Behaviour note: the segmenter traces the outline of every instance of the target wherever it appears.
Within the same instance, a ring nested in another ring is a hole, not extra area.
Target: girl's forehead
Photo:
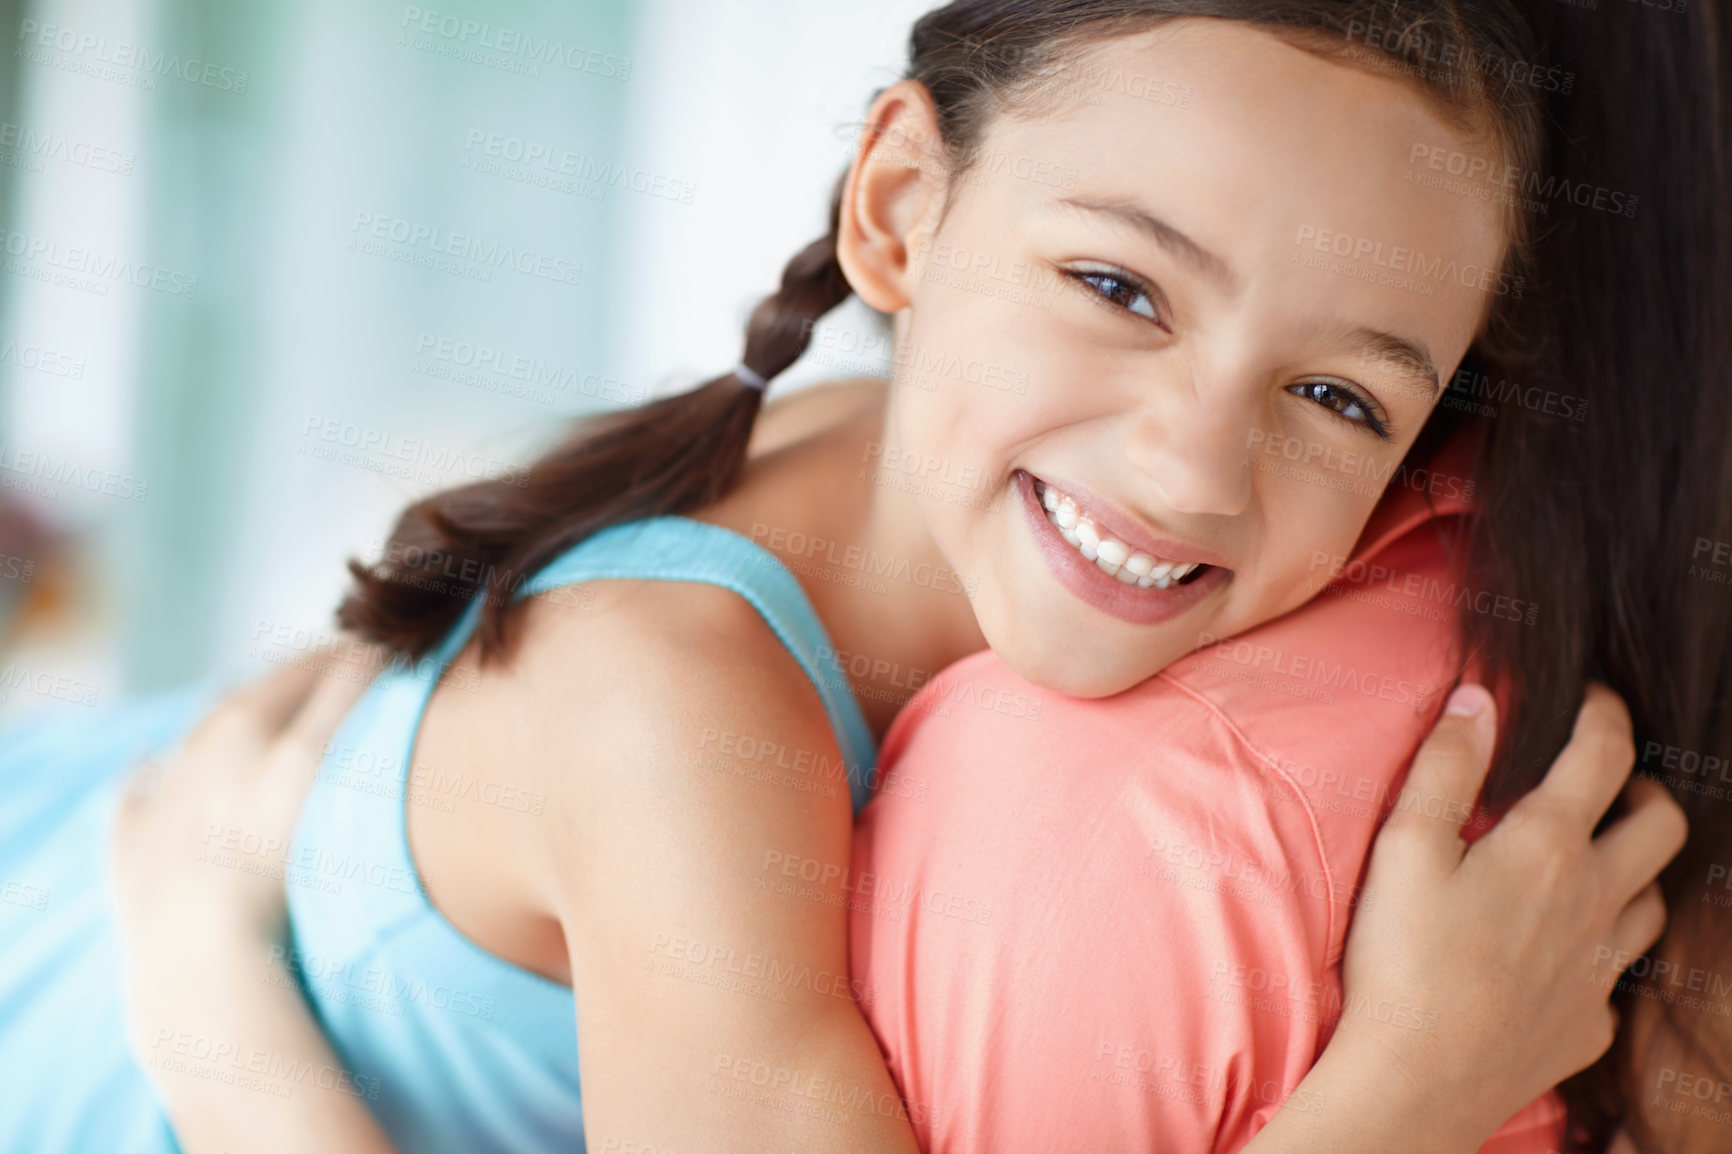
[[[1337,50],[1326,36],[1232,20],[1188,17],[1169,20],[1139,31],[1079,42],[1014,84],[994,122],[1001,132],[1018,123],[1029,127],[1105,119],[1119,125],[1139,119],[1155,123],[1197,110],[1222,112],[1253,107],[1295,116],[1319,107],[1347,107],[1363,114],[1407,118],[1469,141],[1487,134],[1484,111],[1452,108],[1442,96],[1380,54],[1354,48],[1345,38]],[[1312,127],[1320,133],[1330,128],[1330,121],[1314,120]]]
[[[1064,198],[1160,201],[1172,211],[1187,213],[1203,231],[1217,230],[1216,251],[1248,236],[1244,226],[1261,222],[1296,244],[1302,233],[1348,233],[1370,245],[1449,251],[1478,264],[1499,263],[1506,229],[1496,199],[1438,187],[1427,166],[1432,156],[1469,157],[1478,173],[1497,170],[1497,147],[1490,134],[1468,130],[1412,81],[1333,60],[1252,25],[1232,21],[1188,19],[1100,42],[1046,73],[1042,98],[989,121],[973,161],[976,181],[998,183],[1025,207],[1047,209]]]

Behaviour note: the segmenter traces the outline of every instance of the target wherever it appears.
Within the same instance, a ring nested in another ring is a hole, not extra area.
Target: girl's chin
[[[1028,637],[1027,631],[1010,627],[998,631],[983,623],[983,632],[998,657],[1021,679],[1038,688],[1069,697],[1103,698],[1128,690],[1161,670],[1171,660],[1151,665],[1152,650],[1146,643],[1138,648],[1136,668],[1126,668],[1103,652],[1105,646],[1078,645],[1074,634],[1037,640]]]

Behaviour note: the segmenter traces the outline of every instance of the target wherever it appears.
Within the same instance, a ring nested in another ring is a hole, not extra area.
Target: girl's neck
[[[817,387],[767,406],[754,433],[752,454],[739,486],[698,516],[741,533],[778,557],[796,575],[836,647],[825,674],[848,677],[874,735],[880,739],[900,706],[942,667],[985,646],[969,602],[970,576],[954,573],[926,531],[918,496],[897,483],[901,473],[884,468],[888,382],[868,379]]]

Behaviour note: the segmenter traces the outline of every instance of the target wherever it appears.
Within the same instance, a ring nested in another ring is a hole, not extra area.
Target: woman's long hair
[[[1478,438],[1479,455],[1468,559],[1476,586],[1539,607],[1533,618],[1464,612],[1464,651],[1480,654],[1488,677],[1516,691],[1486,800],[1496,810],[1534,785],[1566,739],[1588,677],[1604,679],[1630,702],[1645,769],[1732,758],[1732,397],[1726,380],[1732,359],[1732,174],[1728,174],[1727,41],[1715,0],[1363,0],[957,0],[914,24],[905,75],[931,91],[952,177],[967,173],[990,117],[1086,92],[1085,48],[1177,17],[1202,16],[1257,23],[1312,52],[1411,78],[1445,115],[1490,129],[1506,165],[1484,188],[1503,202],[1511,240],[1505,271],[1519,273],[1528,291],[1495,296],[1490,318],[1409,460],[1458,431]],[[435,647],[474,597],[485,597],[480,632],[483,660],[502,651],[510,590],[556,555],[613,523],[700,509],[728,491],[740,474],[761,393],[729,373],[678,396],[585,422],[519,479],[465,485],[415,502],[398,521],[384,563],[350,565],[356,583],[337,613],[342,624],[414,658]],[[1652,1149],[1684,1149],[1678,1118],[1642,1110],[1662,1067],[1731,1079],[1732,1029],[1667,1004],[1665,1024],[1639,1054],[1624,1035],[1609,1057],[1566,1085],[1573,1149],[1599,1149],[1620,1118]],[[1716,953],[1732,964],[1717,906],[1700,902],[1709,867],[1732,852],[1732,801],[1680,770],[1670,784],[1691,817],[1691,843],[1663,878],[1672,918],[1663,947],[1711,971]],[[801,356],[816,320],[850,294],[836,257],[839,180],[824,235],[797,254],[748,322],[743,364],[772,378]]]
[[[1548,0],[1523,0],[1524,15],[1549,55],[1579,75],[1572,91],[1548,93],[1548,145],[1539,180],[1550,210],[1533,248],[1546,296],[1525,323],[1541,350],[1521,382],[1531,398],[1570,397],[1588,406],[1579,420],[1554,420],[1524,405],[1503,405],[1484,429],[1477,483],[1476,558],[1487,581],[1540,603],[1535,626],[1469,614],[1466,636],[1519,687],[1522,703],[1488,792],[1507,800],[1535,785],[1566,738],[1587,677],[1604,680],[1628,701],[1637,735],[1638,772],[1666,783],[1689,817],[1688,844],[1661,878],[1670,916],[1666,935],[1615,995],[1625,1026],[1609,1056],[1563,1087],[1571,1114],[1571,1150],[1598,1150],[1620,1120],[1643,1151],[1732,1150],[1732,1098],[1712,1098],[1710,1116],[1696,1115],[1698,1077],[1719,1089],[1732,1081],[1732,912],[1713,903],[1705,885],[1732,860],[1732,536],[1732,89],[1725,9],[1715,0],[1600,0],[1595,10]],[[1677,980],[1653,977],[1655,957],[1679,966]]]

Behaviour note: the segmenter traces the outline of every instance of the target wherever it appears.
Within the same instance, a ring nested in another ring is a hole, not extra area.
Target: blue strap
[[[757,610],[815,686],[825,708],[847,769],[854,813],[869,800],[877,754],[876,745],[846,676],[836,671],[836,651],[797,579],[774,555],[738,533],[712,524],[678,516],[657,516],[615,525],[596,533],[554,559],[521,586],[515,598],[545,593],[555,588],[603,578],[704,582],[728,588],[743,597]],[[441,669],[462,648],[478,621],[484,598],[477,596],[432,659]]]

